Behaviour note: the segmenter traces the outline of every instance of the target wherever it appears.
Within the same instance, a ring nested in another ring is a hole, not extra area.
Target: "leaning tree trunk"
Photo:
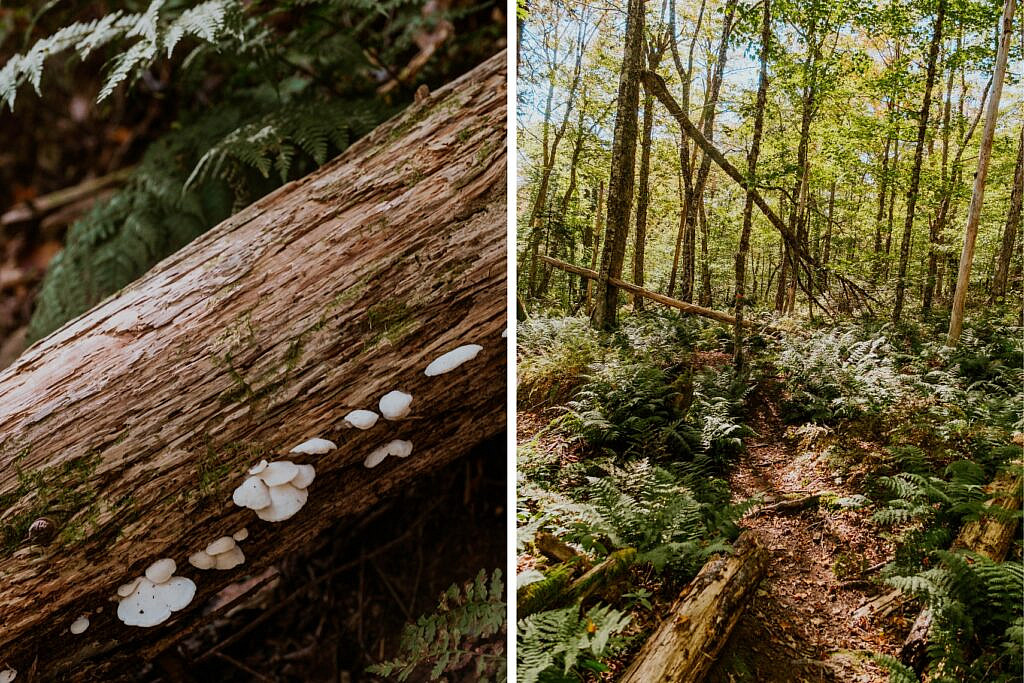
[[[672,607],[668,616],[644,645],[631,665],[619,679],[619,683],[695,683],[703,680],[767,570],[768,555],[750,531],[743,533],[734,545],[734,554],[710,561],[683,591]]]
[[[505,428],[505,320],[506,58],[504,52],[377,129],[318,172],[281,188],[208,232],[121,292],[39,342],[0,375],[0,526],[0,664],[45,678],[109,680],[126,666],[146,661],[217,616],[202,609],[219,589],[294,552],[327,527],[362,514],[410,480],[444,465]],[[163,556],[176,559],[179,574],[193,579],[199,588],[191,604],[162,626],[142,631],[119,623],[109,600],[117,588]],[[305,507],[287,523],[266,524],[232,502],[232,491],[257,460],[276,457],[314,464],[317,475]],[[251,532],[242,546],[248,561],[235,570],[198,572],[185,561],[188,555],[243,526]],[[343,428],[343,418],[352,409],[376,409],[379,397],[395,388],[413,394],[412,415],[404,421],[382,421],[367,431]],[[481,356],[444,378],[426,377],[423,369],[434,357],[469,342],[484,346]],[[413,456],[366,470],[361,461],[374,449],[399,437],[413,440]],[[285,455],[291,447],[315,435],[335,440],[340,448],[319,456]],[[46,516],[58,533],[48,545],[30,545],[24,538],[29,524]],[[93,624],[82,636],[68,635],[69,623],[87,613]]]

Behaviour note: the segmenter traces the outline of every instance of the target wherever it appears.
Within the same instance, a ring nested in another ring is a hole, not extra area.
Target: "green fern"
[[[580,670],[601,671],[605,669],[599,660],[614,650],[617,644],[613,637],[624,630],[632,618],[607,606],[594,606],[581,619],[577,606],[567,608],[537,613],[519,621],[517,631],[517,683],[535,683],[539,681],[555,681],[580,680]]]
[[[439,680],[444,673],[472,671],[473,679],[482,683],[504,681],[506,673],[504,635],[506,628],[506,606],[503,598],[504,588],[501,571],[496,568],[488,581],[487,573],[482,569],[474,580],[461,586],[454,584],[440,596],[438,606],[433,613],[421,616],[414,624],[407,625],[402,633],[399,654],[393,659],[369,667],[367,672],[405,682],[414,672],[425,666],[430,666],[429,680]]]
[[[122,83],[132,84],[163,52],[169,57],[178,43],[188,35],[212,44],[228,30],[230,17],[239,14],[242,5],[230,0],[211,0],[186,10],[176,17],[162,11],[166,0],[153,0],[144,13],[128,14],[118,11],[93,21],[74,23],[35,43],[28,52],[13,56],[0,72],[0,102],[13,110],[18,90],[27,83],[39,94],[46,58],[73,49],[82,60],[101,47],[120,41],[124,49],[107,64],[107,73],[96,101],[103,101]]]

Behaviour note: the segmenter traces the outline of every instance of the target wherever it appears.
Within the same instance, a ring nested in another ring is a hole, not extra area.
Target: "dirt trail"
[[[867,570],[891,558],[891,548],[885,547],[866,511],[824,504],[800,510],[749,515],[740,525],[758,533],[771,557],[768,574],[728,641],[708,679],[710,683],[833,681],[871,683],[887,681],[889,677],[867,658],[872,651],[894,654],[900,645],[899,636],[865,620],[855,623],[851,613],[876,591],[869,582],[877,574]],[[782,391],[780,383],[770,380],[759,385],[751,400],[750,426],[758,433],[748,439],[746,450],[730,476],[730,487],[737,500],[759,495],[768,503],[824,491],[834,494],[825,501],[856,495],[859,491],[849,489],[828,456],[827,445],[834,437],[823,428],[808,428],[798,437],[789,436],[778,412]]]

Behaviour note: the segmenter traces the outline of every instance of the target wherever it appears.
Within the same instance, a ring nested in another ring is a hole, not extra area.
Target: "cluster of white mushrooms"
[[[313,465],[284,460],[270,462],[262,460],[248,469],[246,479],[233,491],[232,500],[236,505],[253,510],[261,520],[275,523],[289,519],[301,510],[308,498],[307,489],[317,475]],[[170,558],[163,558],[150,565],[143,575],[119,587],[117,614],[120,620],[130,626],[151,627],[162,623],[189,604],[196,593],[196,585],[191,579],[174,575],[178,565]],[[248,537],[248,530],[243,528],[234,534],[218,538],[188,557],[190,565],[201,570],[228,570],[245,563],[245,557],[239,544]],[[388,421],[402,420],[411,412],[412,395],[393,389],[378,400],[379,413],[365,409],[352,410],[343,420],[348,427],[363,430],[372,429],[382,415]],[[476,357],[484,347],[470,343],[443,354],[426,367],[424,375],[432,377],[449,372]],[[395,439],[372,451],[363,461],[365,467],[374,468],[390,456],[406,459],[413,451],[412,441]],[[334,442],[321,438],[313,438],[298,445],[288,453],[294,456],[322,455],[337,448]],[[70,632],[77,635],[85,632],[89,625],[89,617],[83,613],[70,625]],[[0,669],[0,683],[11,683],[17,675],[16,669]]]

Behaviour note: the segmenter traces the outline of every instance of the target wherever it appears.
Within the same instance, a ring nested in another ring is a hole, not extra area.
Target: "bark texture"
[[[157,266],[137,282],[34,345],[0,376],[0,515],[4,546],[0,558],[0,663],[47,680],[113,680],[117,671],[152,657],[216,615],[202,615],[204,603],[220,589],[298,549],[329,525],[363,514],[406,481],[449,462],[505,428],[506,132],[506,58],[503,52],[381,127],[314,174],[288,185],[237,214]],[[199,589],[190,606],[152,630],[126,627],[117,620],[110,599],[116,588],[162,557],[171,557]],[[232,491],[260,457],[313,463],[317,471],[305,507],[290,521],[269,525],[231,502]],[[187,555],[246,525],[245,564],[235,570],[199,572],[186,562]],[[412,413],[405,421],[381,421],[367,431],[344,429],[343,418],[353,408],[377,409],[378,398],[396,388],[413,394]],[[477,358],[443,378],[424,376],[424,368],[434,357],[467,342],[485,347]],[[374,470],[362,467],[367,453],[396,437],[412,439],[415,451],[409,459],[390,458]],[[45,547],[24,542],[26,526],[45,515],[55,522],[57,537]],[[333,439],[340,448],[320,456],[285,456],[291,447],[315,435]],[[83,636],[68,636],[68,625],[85,612],[93,623]]]
[[[768,556],[753,534],[745,531],[736,542],[732,555],[710,561],[682,592],[671,609],[670,614],[647,641],[634,661],[620,679],[620,683],[657,683],[661,682],[696,683],[703,679],[767,570]]]

